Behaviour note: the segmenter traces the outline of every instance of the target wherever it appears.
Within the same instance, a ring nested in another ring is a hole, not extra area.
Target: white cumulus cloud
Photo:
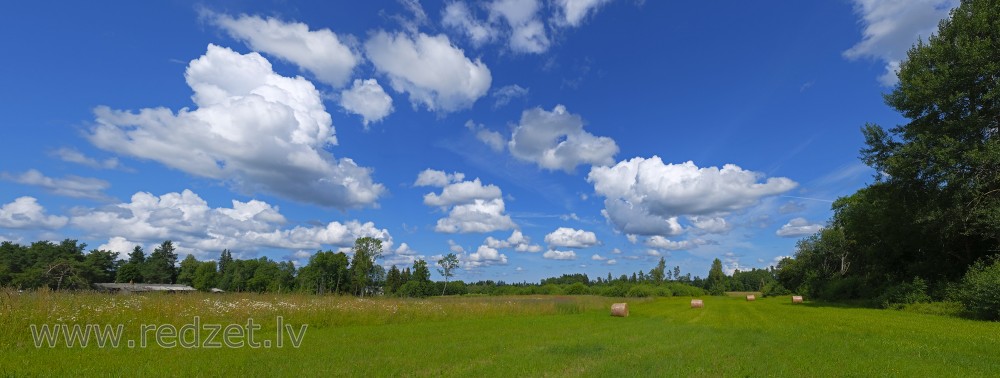
[[[581,25],[585,18],[589,15],[595,13],[601,6],[610,2],[612,0],[555,0],[554,2],[557,7],[555,18],[555,23],[564,26],[571,26],[575,27]]]
[[[109,238],[107,242],[97,247],[98,250],[103,250],[107,251],[118,252],[120,258],[124,258],[137,246],[142,246],[141,244],[130,241],[123,237],[115,236],[110,238]]]
[[[443,171],[427,169],[418,174],[417,180],[415,181],[414,186],[422,186],[445,187],[450,184],[460,182],[465,178],[464,174],[456,172],[449,174]]]
[[[599,243],[595,233],[588,231],[581,230],[564,227],[559,227],[554,231],[546,235],[544,240],[550,247],[577,248],[585,248],[593,246]]]
[[[348,112],[362,116],[363,124],[367,127],[371,123],[380,121],[393,112],[392,98],[387,94],[375,79],[369,79],[365,80],[355,79],[351,88],[343,90],[340,95],[340,105]]]
[[[328,29],[310,30],[307,24],[296,22],[287,22],[274,18],[262,18],[258,16],[241,15],[237,17],[221,14],[213,14],[211,18],[213,22],[234,38],[243,41],[253,50],[263,52],[290,62],[313,74],[318,80],[336,87],[341,87],[348,82],[356,65],[361,62],[361,57],[345,44],[339,36]]]
[[[57,229],[66,225],[69,219],[63,216],[47,215],[45,208],[38,203],[36,198],[28,196],[24,196],[15,199],[14,201],[0,206],[0,228],[15,229]]]
[[[492,79],[490,71],[479,59],[471,60],[443,34],[435,36],[420,33],[413,36],[401,33],[390,33],[383,31],[377,31],[364,44],[366,54],[378,71],[385,74],[390,79],[390,85],[395,91],[408,93],[412,104],[421,104],[431,111],[451,112],[469,107],[478,99],[488,92]]]
[[[647,239],[646,244],[647,246],[664,250],[689,250],[697,247],[708,243],[705,240],[699,239],[676,241],[670,240],[662,236],[655,235]]]
[[[799,217],[791,220],[776,231],[776,236],[787,237],[798,237],[812,235],[819,231],[824,227],[820,224],[812,223],[803,218]]]
[[[724,234],[728,232],[732,229],[732,225],[723,218],[721,217],[697,216],[691,217],[689,219],[694,227],[706,233],[720,234]]]
[[[547,259],[562,260],[576,260],[576,254],[573,250],[568,251],[548,250],[543,254],[543,258]]]
[[[854,0],[854,7],[863,27],[861,40],[842,54],[849,59],[868,58],[880,60],[885,64],[885,73],[879,77],[879,82],[886,86],[895,85],[898,81],[896,74],[902,61],[906,58],[907,51],[920,39],[926,40],[936,32],[939,21],[948,17],[950,10],[959,4],[959,0]]]
[[[541,167],[550,170],[558,169],[571,173],[579,164],[609,165],[614,163],[614,156],[619,152],[619,148],[613,139],[606,137],[597,137],[583,129],[584,125],[583,119],[578,115],[569,113],[563,105],[556,105],[551,112],[540,108],[529,109],[523,112],[519,125],[515,128],[508,146],[513,156],[519,159],[536,163]]]
[[[424,205],[438,207],[444,210],[448,210],[448,216],[438,220],[434,231],[448,233],[490,232],[515,228],[515,224],[505,210],[505,205],[500,188],[491,184],[485,185],[477,178],[470,181],[460,181],[465,175],[460,173],[446,174],[442,171],[428,169],[418,174],[417,186],[443,186],[441,193],[427,193],[424,197]]]
[[[541,53],[547,51],[550,45],[550,41],[546,33],[545,26],[537,15],[542,5],[539,0],[496,0],[488,4],[491,21],[503,20],[509,28],[509,46],[512,51],[522,53]]]
[[[721,168],[715,167],[700,168],[690,161],[682,164],[664,164],[658,156],[647,159],[639,157],[622,162],[610,167],[592,167],[587,180],[593,184],[596,192],[606,198],[603,214],[619,230],[630,234],[670,236],[683,232],[675,217],[682,216],[716,216],[743,209],[756,205],[762,198],[783,193],[796,187],[797,183],[787,178],[768,178],[762,182],[763,174],[745,170],[733,164],[727,164]]]
[[[447,4],[442,11],[442,25],[458,31],[469,39],[474,47],[479,47],[496,39],[499,33],[496,27],[488,22],[477,18],[464,1],[456,1]]]
[[[480,180],[477,178],[471,181],[464,181],[455,183],[445,186],[442,190],[441,194],[433,193],[429,193],[424,196],[424,204],[429,206],[446,207],[461,204],[465,204],[470,203],[477,199],[488,200],[499,199],[502,195],[500,188],[494,185],[483,185]]]
[[[194,91],[195,111],[184,108],[175,113],[165,108],[146,108],[137,112],[113,110],[103,106],[95,109],[96,123],[87,136],[94,145],[105,150],[158,162],[193,175],[228,181],[245,192],[263,191],[299,201],[341,208],[360,207],[374,203],[385,190],[383,185],[373,182],[370,169],[359,166],[349,158],[335,159],[325,148],[337,143],[330,116],[325,110],[319,93],[310,82],[300,77],[288,78],[274,73],[270,63],[257,53],[240,54],[226,48],[209,45],[206,54],[190,63],[185,74],[188,84]]]

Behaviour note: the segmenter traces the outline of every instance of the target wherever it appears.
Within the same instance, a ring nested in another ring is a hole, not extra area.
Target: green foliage
[[[171,240],[167,240],[160,244],[146,260],[144,264],[143,274],[144,282],[149,283],[158,283],[171,284],[175,282],[177,272],[175,266],[178,258]]]
[[[723,295],[727,288],[725,282],[726,277],[722,267],[721,261],[717,258],[713,260],[707,279],[707,289],[711,295]]]
[[[584,295],[589,294],[589,288],[584,284],[580,282],[577,282],[570,285],[568,285],[564,291],[566,295]]]
[[[973,264],[967,272],[953,295],[956,300],[961,303],[972,316],[983,319],[1000,320],[1000,255],[980,260]]]
[[[782,296],[791,294],[793,293],[786,288],[780,283],[776,281],[766,284],[761,291],[763,297]]]
[[[915,277],[912,282],[898,284],[891,287],[884,291],[882,295],[877,298],[877,303],[883,308],[901,309],[909,304],[931,302],[931,297],[927,294],[928,288],[927,283],[919,277]]]
[[[381,268],[376,263],[377,259],[381,258],[382,252],[382,241],[371,237],[363,237],[355,240],[354,253],[351,261],[349,270],[351,279],[352,291],[355,295],[362,296],[374,293],[376,280],[374,279],[377,274],[377,268]]]
[[[189,254],[181,261],[178,271],[177,284],[192,285],[195,273],[195,272],[200,265],[200,263],[193,255]]]
[[[457,256],[453,253],[450,253],[438,261],[438,265],[441,267],[438,270],[441,275],[445,278],[445,284],[442,290],[442,295],[445,295],[448,279],[453,275],[453,271],[459,267],[459,261]]]
[[[203,291],[208,291],[216,286],[218,278],[217,263],[213,261],[208,261],[206,262],[200,262],[193,275],[192,286],[197,289]]]

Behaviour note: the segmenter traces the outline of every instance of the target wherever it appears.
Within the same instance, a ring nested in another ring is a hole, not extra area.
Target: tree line
[[[859,158],[876,172],[873,183],[853,194],[836,200],[832,207],[834,214],[823,230],[798,242],[795,255],[778,263],[778,281],[786,289],[818,298],[871,300],[885,307],[932,300],[955,300],[974,307],[987,303],[993,310],[973,311],[981,317],[1000,318],[1000,270],[997,256],[1000,251],[1000,2],[988,0],[963,0],[939,26],[938,33],[912,47],[898,72],[899,84],[884,97],[887,104],[908,119],[907,123],[887,129],[871,123],[861,129],[866,141]]]
[[[148,254],[138,245],[125,258],[119,259],[119,253],[96,249],[86,252],[86,244],[68,239],[57,244],[47,241],[39,241],[26,246],[7,241],[0,244],[0,285],[20,289],[87,290],[95,283],[112,282],[129,283],[185,284],[202,291],[214,289],[237,292],[297,292],[335,295],[421,297],[436,295],[485,295],[586,294],[619,297],[638,297],[704,294],[702,279],[681,274],[679,266],[667,270],[664,258],[652,269],[614,278],[611,274],[591,280],[586,274],[568,274],[544,279],[537,283],[509,283],[487,280],[470,283],[449,280],[459,268],[459,259],[452,252],[437,262],[437,270],[445,281],[432,281],[429,263],[419,258],[411,266],[400,269],[394,265],[387,270],[376,262],[382,255],[382,241],[369,237],[356,239],[351,256],[344,252],[318,251],[311,256],[307,264],[298,268],[290,261],[278,262],[265,257],[254,259],[235,259],[230,250],[223,250],[216,261],[200,261],[190,254],[178,263],[178,254],[172,241],[163,241]]]

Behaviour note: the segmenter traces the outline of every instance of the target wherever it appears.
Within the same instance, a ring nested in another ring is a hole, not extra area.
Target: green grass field
[[[609,317],[610,297],[471,297],[418,300],[244,294],[134,295],[73,294],[45,292],[25,293],[6,291],[0,295],[0,375],[77,375],[260,376],[264,375],[437,376],[957,376],[1000,376],[1000,324],[898,311],[838,307],[812,303],[793,305],[788,297],[766,298],[747,303],[742,297],[704,297],[705,309],[689,309],[687,297],[629,300],[630,317]],[[70,323],[125,324],[123,339],[136,338],[141,323],[189,324],[196,314],[203,323],[245,323],[248,316],[263,324],[261,334],[274,339],[276,316],[282,316],[287,325],[309,324],[300,347],[266,348],[210,349],[174,347],[118,348],[33,346],[30,324]]]

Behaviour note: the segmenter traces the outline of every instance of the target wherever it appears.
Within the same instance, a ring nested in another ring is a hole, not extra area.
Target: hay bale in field
[[[755,295],[751,294],[749,295],[747,295],[746,298],[747,301],[755,301],[756,298]]]
[[[627,317],[629,314],[628,306],[627,303],[614,303],[611,307],[611,315],[618,317]]]
[[[792,296],[792,303],[803,303],[803,297],[801,296]]]
[[[703,308],[704,306],[703,301],[700,299],[692,299],[691,302],[691,308]]]

